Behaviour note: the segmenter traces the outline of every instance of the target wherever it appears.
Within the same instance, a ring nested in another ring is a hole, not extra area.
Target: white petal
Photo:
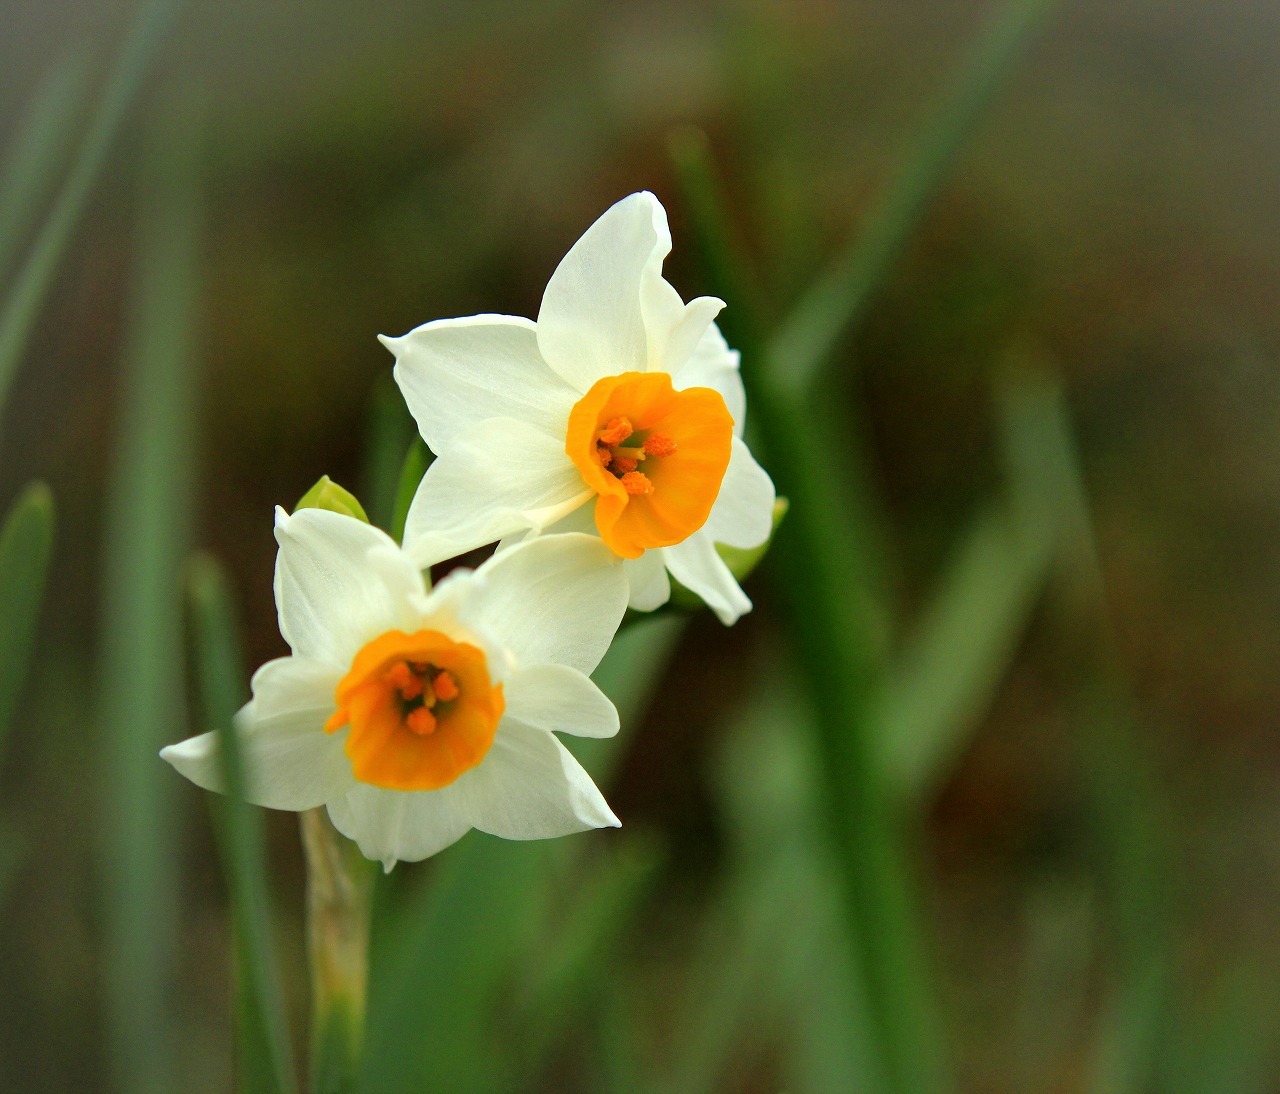
[[[649,549],[636,559],[628,559],[623,562],[630,588],[629,607],[638,611],[651,611],[667,603],[670,597],[670,582],[661,551]]]
[[[743,441],[734,437],[729,464],[717,498],[702,530],[713,542],[739,548],[756,547],[771,535],[775,492],[771,479],[756,461]]]
[[[464,620],[491,635],[507,649],[519,667],[563,663],[589,675],[602,658],[616,632],[626,608],[628,588],[621,562],[598,537],[574,533],[539,537],[515,545],[487,560],[477,572],[477,588],[459,608]]]
[[[615,706],[589,678],[577,670],[563,665],[544,665],[521,670],[506,679],[503,686],[507,715],[525,724],[547,731],[565,732],[579,736],[597,738],[611,737],[619,731],[619,717]]]
[[[743,592],[727,566],[715,551],[713,540],[701,529],[677,545],[661,549],[664,560],[673,577],[703,599],[725,625],[730,625],[752,608],[751,602]]]
[[[715,318],[724,307],[724,302],[714,297],[699,297],[684,306],[677,320],[669,330],[659,357],[661,370],[674,374],[679,372],[689,361],[711,328]]]
[[[275,578],[275,589],[281,634],[296,654],[346,668],[361,645],[387,630],[413,624],[411,597],[424,593],[422,575],[388,535],[355,518],[319,509],[304,509],[291,516],[277,508],[276,535],[279,546]]]
[[[442,790],[410,792],[390,790],[363,784],[358,784],[345,795],[329,803],[329,815],[335,827],[344,835],[356,841],[362,853],[369,859],[380,861],[388,873],[398,860],[419,861],[434,854],[455,842],[471,828],[468,818],[459,811],[456,796],[449,793],[450,786]]]
[[[534,322],[523,318],[498,315],[481,315],[426,323],[400,338],[378,337],[396,357],[395,379],[427,445],[437,453],[454,434],[485,419],[497,417],[516,418],[554,436],[565,436],[569,412],[579,394],[545,364],[539,352]]]
[[[739,370],[740,354],[729,348],[717,326],[712,322],[707,328],[685,364],[677,370],[673,370],[673,386],[678,390],[696,386],[712,388],[722,395],[735,423],[735,435],[741,436],[744,428],[746,402],[744,389]]]
[[[555,270],[544,293],[537,325],[537,336],[542,355],[551,368],[582,393],[599,379],[626,371],[646,371],[652,354],[641,304],[642,290],[657,295],[656,282],[661,280],[661,263],[671,246],[665,211],[653,195],[643,191],[625,198],[606,211],[574,245]],[[658,298],[670,302],[666,294]]]
[[[502,720],[493,744],[481,764],[461,776],[451,787],[456,789],[474,827],[499,837],[518,840],[548,838],[595,828],[621,826],[619,821],[581,765],[550,732],[523,725],[513,719]]]
[[[342,795],[355,784],[344,750],[345,731],[327,735],[322,727],[334,708],[333,694],[339,676],[331,667],[297,658],[282,658],[263,665],[253,677],[254,697],[236,716],[245,774],[246,800],[266,807],[294,811],[317,807]],[[225,792],[217,733],[209,732],[164,749],[160,755],[198,786],[221,793]]]
[[[523,421],[494,417],[481,422],[452,437],[428,469],[409,508],[405,530],[405,548],[417,563],[424,567],[484,545],[521,530],[543,528],[587,501],[593,495],[565,451],[563,437],[554,437]]]

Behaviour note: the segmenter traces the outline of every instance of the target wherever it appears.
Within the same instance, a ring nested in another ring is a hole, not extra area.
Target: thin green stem
[[[302,812],[299,817],[307,870],[307,943],[312,985],[311,1084],[312,1094],[349,1094],[357,1089],[364,1035],[369,955],[369,935],[375,872],[372,864],[361,856],[357,847],[334,829],[323,808]]]

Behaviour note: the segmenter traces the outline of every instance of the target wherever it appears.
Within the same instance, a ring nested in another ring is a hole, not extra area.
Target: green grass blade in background
[[[799,301],[769,344],[770,357],[779,383],[793,392],[808,391],[817,381],[843,333],[858,323],[874,293],[881,287],[934,195],[948,176],[958,152],[982,118],[994,94],[1023,55],[1031,35],[1054,0],[1010,0],[1001,7],[943,95],[939,106],[924,122],[898,167],[863,218],[853,243]]]
[[[35,636],[53,542],[54,524],[54,506],[51,492],[42,482],[28,486],[11,507],[0,535],[0,626],[0,747],[4,742],[25,677]]]
[[[402,473],[407,450],[416,439],[416,427],[389,370],[375,379],[369,416],[363,473],[361,479],[361,500],[372,523],[385,530],[392,529],[396,520]],[[400,516],[400,532],[403,528],[403,516]]]
[[[408,512],[420,482],[433,457],[426,445],[419,437],[414,437],[405,453],[400,466],[391,518],[388,530],[397,543],[402,541]]]
[[[526,983],[519,989],[511,1041],[517,1048],[520,1074],[538,1076],[568,1030],[586,1023],[603,996],[611,992],[622,971],[616,950],[634,927],[643,900],[652,887],[662,858],[656,845],[632,838],[609,857],[596,856],[569,879],[568,897],[549,918],[549,930],[530,948]]]
[[[102,641],[98,697],[103,728],[101,783],[103,811],[99,869],[105,903],[103,947],[109,1052],[114,1088],[134,1092],[170,1092],[181,1088],[176,1056],[180,1044],[174,1003],[179,881],[173,799],[181,780],[156,755],[161,746],[186,736],[181,573],[186,558],[193,491],[193,396],[199,299],[202,204],[194,112],[177,103],[148,132],[141,163],[137,230],[120,402],[106,516]]]
[[[88,71],[82,51],[75,51],[53,66],[28,104],[6,153],[0,173],[0,286],[5,283],[13,267],[18,247],[30,232],[73,137],[74,122],[85,101]]]
[[[0,311],[0,407],[4,403],[43,300],[51,284],[58,265],[110,149],[160,42],[164,39],[181,0],[150,0],[139,14],[112,69],[89,128],[77,152],[69,172]]]
[[[1044,522],[1033,524],[1018,521],[1006,505],[996,503],[973,521],[925,611],[913,640],[906,645],[888,679],[875,715],[889,777],[917,804],[927,801],[950,770],[965,745],[964,739],[988,704],[1015,651],[1048,573],[1055,545],[1054,526]]]
[[[788,611],[792,643],[814,707],[825,833],[839,872],[844,927],[851,943],[868,1030],[850,1033],[867,1041],[877,1058],[872,1069],[888,1091],[928,1092],[946,1088],[942,1035],[934,1001],[915,902],[912,860],[883,764],[870,703],[883,678],[888,639],[882,570],[874,547],[885,535],[868,502],[858,426],[833,400],[810,398],[782,380],[755,343],[741,342],[743,373],[762,460],[791,506],[771,553],[769,569]],[[700,236],[712,236],[721,220],[700,226]],[[848,454],[834,474],[830,453]]]
[[[999,389],[1005,459],[1028,520],[1055,520],[1059,531],[1061,660],[1086,680],[1077,690],[1074,709],[1086,782],[1103,859],[1104,892],[1113,929],[1113,990],[1098,1030],[1088,1087],[1100,1093],[1149,1090],[1163,1054],[1171,1023],[1175,928],[1165,802],[1141,740],[1140,719],[1121,669],[1086,489],[1062,386],[1044,366],[1021,359]]]
[[[197,555],[189,562],[187,587],[202,726],[220,731],[226,795],[211,797],[229,889],[236,953],[238,1058],[241,1089],[251,1094],[291,1094],[298,1089],[276,962],[263,824],[261,812],[244,801],[244,775],[234,715],[246,695],[246,679],[231,594],[223,567],[209,555]]]

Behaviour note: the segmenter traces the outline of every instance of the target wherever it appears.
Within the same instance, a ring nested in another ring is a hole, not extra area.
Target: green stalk
[[[139,88],[153,56],[179,7],[179,0],[152,0],[137,18],[110,75],[89,130],[27,260],[19,272],[0,317],[0,406],[5,401],[12,379],[61,256],[78,221],[116,135]]]
[[[304,811],[299,817],[307,870],[307,943],[312,987],[311,1094],[349,1094],[357,1089],[365,1025],[371,909],[375,875],[373,864],[363,858],[356,845],[335,830],[323,808]]]
[[[245,801],[243,757],[233,716],[244,697],[246,675],[237,637],[238,632],[229,584],[221,565],[210,555],[198,554],[190,561],[187,586],[195,667],[203,722],[220,733],[220,754],[227,793],[210,797],[230,898],[237,974],[237,1015],[240,1088],[248,1094],[295,1094],[297,1089],[288,1028],[276,964],[262,812]]]
[[[186,723],[180,577],[187,552],[190,501],[193,496],[191,446],[200,274],[202,211],[199,152],[189,103],[177,103],[150,130],[143,154],[129,332],[123,363],[121,408],[106,524],[102,658],[99,695],[102,724],[103,845],[105,1002],[115,1090],[161,1093],[179,1089],[174,971],[178,953],[178,835],[171,798],[178,788],[172,772],[156,756],[161,746],[183,736]]]

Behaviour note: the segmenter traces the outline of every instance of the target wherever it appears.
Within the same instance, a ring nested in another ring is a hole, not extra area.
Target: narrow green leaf
[[[405,525],[409,509],[420,482],[433,457],[421,438],[415,437],[411,442],[401,465],[389,532],[398,543],[403,541]]]
[[[143,152],[130,318],[123,362],[122,391],[107,506],[102,647],[98,696],[103,727],[101,786],[104,790],[100,875],[104,883],[105,1008],[114,1088],[142,1093],[179,1090],[174,972],[177,954],[178,885],[177,840],[173,803],[180,781],[156,756],[161,746],[185,735],[181,575],[187,553],[190,502],[194,494],[191,445],[202,217],[195,114],[190,103],[180,102],[149,131]]]
[[[22,866],[27,853],[27,849],[21,838],[10,824],[4,823],[0,825],[0,911],[5,907],[10,889]]]
[[[839,338],[859,321],[874,293],[881,287],[926,208],[950,172],[957,154],[983,116],[993,95],[1025,51],[1029,39],[1053,0],[1012,0],[1004,5],[974,46],[935,109],[912,140],[897,169],[863,217],[862,224],[851,246],[837,258],[828,272],[808,289],[769,344],[769,360],[777,382],[791,393],[810,391],[831,359]]]
[[[613,952],[635,922],[643,897],[651,886],[662,860],[656,847],[643,840],[632,839],[610,857],[594,860],[574,877],[572,895],[562,913],[549,916],[550,931],[532,947],[530,981],[516,1002],[517,1013],[512,1040],[518,1049],[521,1074],[539,1075],[567,1030],[585,1018],[611,990],[618,971]]]
[[[74,119],[86,100],[88,70],[83,52],[78,50],[61,59],[48,73],[25,110],[0,168],[0,284],[4,283],[12,268],[18,248],[30,231],[72,138]]]
[[[987,706],[1015,650],[1047,576],[1055,544],[1054,527],[1043,522],[1032,525],[1020,523],[1007,505],[996,503],[974,521],[938,583],[938,589],[924,611],[915,634],[896,663],[881,694],[875,718],[889,776],[917,804],[927,799],[962,751],[965,737]]]
[[[226,794],[211,798],[230,895],[237,970],[237,1026],[241,1088],[249,1094],[290,1094],[297,1090],[290,1041],[276,965],[263,824],[260,813],[244,801],[244,775],[239,738],[232,718],[246,696],[245,673],[231,593],[225,573],[214,557],[198,553],[189,563],[187,588],[202,725],[218,730]]]
[[[1015,492],[1027,522],[1052,521],[1057,529],[1060,576],[1058,626],[1062,647],[1058,658],[1084,680],[1073,700],[1073,713],[1103,863],[1105,886],[1116,949],[1114,989],[1101,1014],[1088,1085],[1100,1093],[1149,1090],[1158,1067],[1171,1018],[1175,937],[1167,807],[1144,749],[1139,714],[1121,671],[1087,495],[1062,385],[1050,371],[1023,352],[999,389],[1003,446]]]
[[[102,93],[98,107],[69,172],[0,313],[0,406],[3,406],[40,307],[103,164],[157,48],[175,16],[181,0],[150,0],[137,17]]]
[[[5,605],[0,617],[0,746],[4,742],[25,678],[38,621],[52,548],[54,528],[54,505],[51,492],[43,482],[29,485],[11,507],[0,535],[0,604]]]
[[[416,436],[416,428],[389,370],[376,379],[370,409],[361,486],[371,521],[380,528],[391,529],[394,521],[406,451]]]

